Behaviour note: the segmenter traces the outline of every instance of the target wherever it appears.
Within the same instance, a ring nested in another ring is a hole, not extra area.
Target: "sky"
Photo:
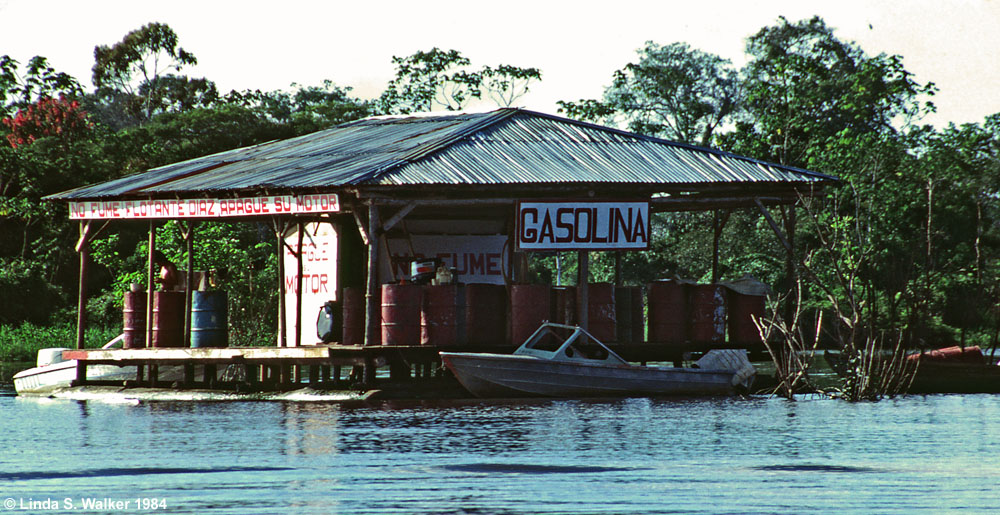
[[[181,46],[198,57],[198,66],[183,68],[182,73],[215,81],[220,91],[289,89],[291,83],[318,87],[326,78],[341,86],[350,86],[358,98],[377,97],[394,74],[391,58],[435,47],[459,50],[474,66],[507,64],[540,68],[543,77],[517,105],[543,112],[556,113],[558,101],[600,97],[615,71],[636,60],[636,51],[649,40],[663,45],[678,41],[731,60],[736,67],[745,64],[745,39],[783,16],[793,22],[819,14],[841,40],[854,41],[871,56],[881,53],[902,55],[904,65],[920,83],[934,82],[940,90],[933,100],[939,111],[923,121],[943,128],[948,123],[981,123],[987,115],[1000,112],[1000,0],[814,0],[588,1],[505,0],[497,2],[457,2],[377,0],[369,2],[282,0],[277,2],[204,0],[140,1],[87,0],[0,0],[0,53],[25,63],[35,55],[45,56],[56,70],[75,76],[89,90],[94,46],[116,44],[129,32],[153,21],[167,24],[177,33]]]

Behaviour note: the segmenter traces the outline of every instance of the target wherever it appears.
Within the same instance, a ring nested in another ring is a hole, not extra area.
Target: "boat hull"
[[[33,394],[43,394],[59,388],[68,387],[76,378],[76,360],[69,360],[39,367],[31,368],[15,374],[13,380],[16,392],[20,395]],[[87,379],[102,380],[119,380],[134,379],[136,375],[136,366],[121,367],[112,365],[91,365],[87,367]]]
[[[475,396],[484,398],[532,396],[537,397],[611,397],[689,395],[728,395],[739,393],[732,383],[733,371],[656,367],[645,367],[626,365],[612,366],[570,362],[556,362],[528,356],[476,353],[457,353],[441,352],[442,361],[453,373],[461,384]]]

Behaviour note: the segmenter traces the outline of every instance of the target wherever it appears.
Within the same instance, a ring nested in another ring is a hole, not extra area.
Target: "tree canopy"
[[[997,343],[1000,329],[1000,112],[979,123],[937,128],[920,125],[920,117],[933,109],[934,85],[917,83],[899,55],[868,55],[855,43],[842,40],[821,18],[794,21],[781,18],[746,38],[747,63],[742,67],[682,42],[648,42],[613,74],[601,98],[559,102],[561,111],[570,116],[682,142],[716,147],[743,155],[834,174],[846,180],[823,201],[808,205],[797,225],[794,209],[777,212],[804,263],[831,288],[833,299],[858,298],[871,332],[902,331],[911,345],[938,345],[953,342]],[[0,305],[0,324],[65,320],[76,287],[75,232],[61,206],[39,201],[44,195],[198,156],[320,130],[369,115],[462,109],[479,100],[512,106],[543,76],[538,69],[504,64],[476,66],[458,51],[435,48],[392,59],[396,74],[378,98],[365,102],[331,80],[315,85],[292,84],[288,90],[219,93],[211,80],[182,75],[197,60],[168,25],[153,22],[125,35],[120,42],[95,48],[94,91],[85,91],[75,78],[53,69],[41,55],[23,65],[9,55],[0,57]],[[757,212],[739,209],[731,213],[668,213],[655,217],[652,250],[625,255],[625,281],[634,284],[676,274],[695,279],[710,279],[714,221],[729,219],[720,236],[722,278],[737,278],[748,273],[783,289],[792,286],[781,246]],[[216,268],[242,304],[234,314],[242,344],[266,339],[276,315],[270,298],[242,293],[270,288],[276,266],[273,231],[250,224],[200,224],[197,237],[217,240],[224,252],[198,258],[198,266]],[[145,235],[128,228],[95,240],[90,316],[109,327],[120,323],[119,294],[142,268]],[[540,281],[574,269],[572,256],[536,256],[532,265]],[[184,259],[179,225],[168,224],[161,242],[172,259]],[[591,258],[592,278],[608,279],[614,266],[609,253]],[[829,298],[806,286],[805,303],[814,313],[832,309]],[[835,280],[852,266],[852,285]],[[26,296],[40,302],[9,302]]]

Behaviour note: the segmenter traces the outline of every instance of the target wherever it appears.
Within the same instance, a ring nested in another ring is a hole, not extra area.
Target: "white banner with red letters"
[[[239,198],[156,199],[70,202],[70,218],[76,220],[96,219],[100,220],[125,219],[219,218],[336,212],[340,211],[338,194],[328,193],[324,194],[270,196]]]

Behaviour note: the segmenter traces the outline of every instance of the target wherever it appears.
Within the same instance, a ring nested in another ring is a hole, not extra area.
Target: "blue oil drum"
[[[228,347],[228,300],[226,291],[193,291],[192,296],[191,319],[191,347],[195,348],[204,347]]]

